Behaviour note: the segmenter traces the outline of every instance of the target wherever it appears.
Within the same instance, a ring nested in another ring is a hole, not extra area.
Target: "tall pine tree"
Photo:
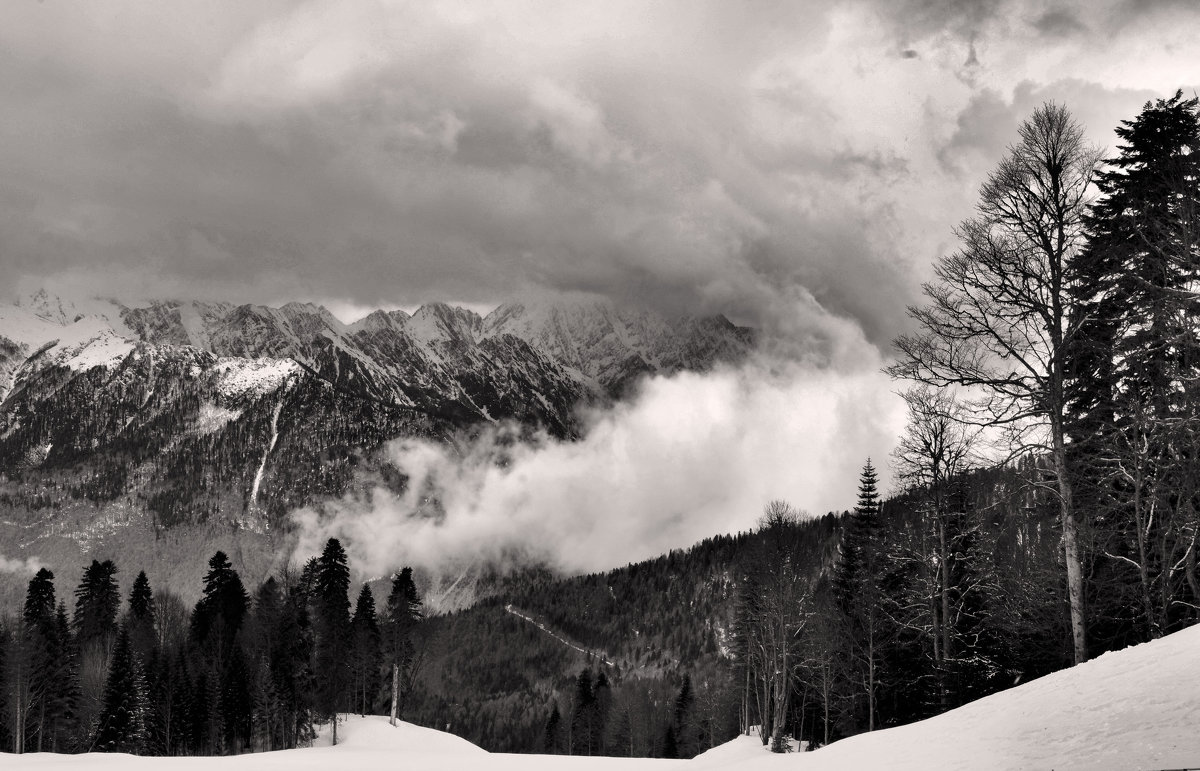
[[[146,752],[148,738],[149,702],[148,688],[141,663],[133,651],[127,626],[122,625],[118,634],[107,679],[95,737],[92,743],[92,750],[104,752],[120,752],[138,755]]]
[[[224,552],[218,550],[209,561],[209,572],[205,575],[203,594],[194,609],[191,620],[191,634],[195,641],[220,656],[224,656],[229,650],[241,626],[247,612],[249,600],[242,581]]]
[[[350,683],[350,613],[348,593],[350,580],[347,556],[339,540],[330,538],[316,563],[310,600],[313,606],[316,637],[317,710],[321,718],[332,721],[332,743],[337,744],[337,714],[344,706]]]
[[[414,644],[414,633],[423,616],[422,601],[415,584],[411,567],[405,567],[394,575],[386,607],[386,614],[381,632],[385,662],[389,668],[388,678],[395,671],[398,679],[396,701],[392,706],[395,715],[399,716],[403,714],[405,696],[410,688],[417,662]]]
[[[853,658],[865,698],[865,726],[867,730],[875,730],[878,690],[882,677],[881,666],[890,630],[883,612],[884,593],[881,586],[885,570],[883,540],[877,473],[869,458],[861,471],[856,509],[846,520],[839,549],[839,557],[834,573],[834,592],[845,621]]]
[[[1195,618],[1200,585],[1197,579],[1194,542],[1198,520],[1195,501],[1200,489],[1200,341],[1195,320],[1200,314],[1200,297],[1194,292],[1200,277],[1200,121],[1197,98],[1185,99],[1179,91],[1173,97],[1147,103],[1135,119],[1123,122],[1116,132],[1123,144],[1096,181],[1103,195],[1088,218],[1088,246],[1072,264],[1072,294],[1079,331],[1069,363],[1073,449],[1098,538],[1090,601],[1102,648],[1162,635]]]
[[[379,692],[381,653],[381,635],[377,620],[374,597],[368,585],[364,584],[359,593],[351,625],[353,704],[363,716],[373,708],[374,701]]]

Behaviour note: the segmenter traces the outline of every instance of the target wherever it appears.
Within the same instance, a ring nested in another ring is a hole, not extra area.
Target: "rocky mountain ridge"
[[[84,556],[102,553],[114,539],[144,543],[147,559],[187,580],[198,569],[197,544],[227,543],[253,577],[277,561],[289,511],[347,493],[367,471],[378,472],[378,449],[392,438],[416,436],[446,441],[496,421],[512,421],[564,438],[578,434],[576,407],[619,399],[644,375],[703,369],[744,356],[754,345],[753,333],[720,317],[670,320],[598,300],[563,303],[508,303],[484,315],[434,302],[412,312],[379,311],[347,324],[317,304],[291,303],[278,307],[192,301],[165,301],[126,305],[107,301],[69,302],[43,293],[0,307],[0,537],[2,557],[77,565]],[[393,484],[404,485],[403,475],[383,473]]]

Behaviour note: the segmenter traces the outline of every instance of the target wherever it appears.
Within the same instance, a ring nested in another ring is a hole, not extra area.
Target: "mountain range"
[[[747,356],[755,344],[754,332],[720,316],[670,318],[598,298],[504,303],[485,316],[441,303],[425,304],[412,313],[380,310],[347,324],[319,305],[293,302],[279,307],[179,300],[127,304],[108,300],[72,302],[41,292],[0,308],[0,544],[0,565],[41,563],[74,572],[84,559],[113,553],[118,541],[123,562],[139,556],[162,585],[194,585],[212,548],[225,548],[253,582],[278,565],[289,511],[346,493],[388,440],[416,436],[442,441],[507,420],[563,438],[578,436],[580,405],[604,405],[629,395],[643,376],[706,369]],[[6,604],[19,586],[0,573]]]

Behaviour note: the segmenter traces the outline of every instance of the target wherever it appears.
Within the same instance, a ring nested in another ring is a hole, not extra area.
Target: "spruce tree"
[[[594,755],[594,711],[595,695],[591,670],[585,668],[577,675],[569,739],[569,753],[575,755]]]
[[[280,740],[284,749],[299,746],[312,739],[312,724],[316,716],[316,678],[313,669],[314,633],[305,598],[299,591],[290,591],[284,599],[273,636],[276,643],[271,654],[271,666],[274,685],[280,703],[282,730]]]
[[[369,586],[364,584],[359,593],[351,625],[352,659],[354,704],[363,716],[371,709],[379,688],[381,634],[377,620],[374,598]]]
[[[230,652],[229,660],[224,671],[220,688],[219,703],[223,746],[228,754],[240,754],[249,747],[252,731],[253,704],[252,700],[250,674],[240,647],[235,645]]]
[[[685,758],[693,757],[699,750],[696,740],[696,731],[694,730],[693,709],[695,701],[690,675],[685,673],[683,681],[675,700],[673,719],[675,730],[676,745],[678,756]]]
[[[40,568],[28,584],[23,616],[26,624],[30,626],[45,626],[53,620],[56,605],[54,583],[53,585],[54,573],[45,568]]]
[[[197,643],[220,655],[227,653],[237,633],[240,629],[248,608],[249,600],[240,578],[224,552],[218,550],[208,563],[210,571],[205,575],[203,594],[194,609],[191,620],[191,635]]]
[[[148,733],[147,726],[149,703],[147,687],[140,663],[133,652],[127,627],[123,624],[119,630],[105,687],[97,728],[92,747],[95,751],[144,754],[147,745]]]
[[[349,683],[350,615],[348,592],[350,580],[346,553],[338,540],[331,537],[317,562],[313,578],[311,601],[313,605],[316,636],[317,713],[324,719],[332,721],[333,743],[337,743],[337,713],[344,705]]]
[[[23,743],[25,750],[42,751],[63,751],[68,749],[69,735],[79,694],[78,678],[73,643],[63,604],[55,605],[54,574],[43,567],[29,583],[23,613],[23,635],[15,642],[21,648],[20,657],[26,664],[26,689],[28,700],[24,706],[26,733]]]
[[[393,576],[391,588],[387,602],[386,613],[381,633],[385,663],[389,666],[388,679],[393,666],[398,672],[400,681],[399,686],[398,702],[395,706],[397,716],[402,715],[405,697],[411,683],[415,661],[414,634],[423,617],[422,602],[413,579],[413,573],[411,567],[405,567]]]
[[[544,727],[542,749],[545,754],[558,754],[560,745],[561,715],[557,701],[553,701],[551,712]]]
[[[118,571],[116,566],[110,559],[103,562],[93,560],[90,566],[85,569],[80,583],[75,592],[76,602],[74,614],[74,624],[78,643],[81,648],[103,641],[116,632],[116,621],[120,598],[115,576]]]
[[[863,686],[866,704],[866,730],[874,730],[876,720],[878,689],[882,676],[881,668],[887,631],[883,610],[884,595],[881,584],[885,569],[882,528],[875,470],[869,458],[861,471],[857,505],[853,513],[846,518],[839,547],[839,557],[834,573],[834,592],[845,621],[853,655]]]
[[[130,629],[130,637],[135,653],[145,662],[154,662],[156,653],[155,615],[153,595],[145,571],[140,571],[135,579],[130,593],[128,622]]]
[[[594,724],[593,729],[594,741],[597,754],[607,754],[607,745],[606,738],[609,718],[611,713],[613,702],[613,695],[609,680],[605,672],[602,668],[596,675],[593,688],[593,720]]]
[[[1200,277],[1200,118],[1197,98],[1185,99],[1179,91],[1173,97],[1146,103],[1141,113],[1115,130],[1123,144],[1096,181],[1102,195],[1089,216],[1087,246],[1072,266],[1074,317],[1079,330],[1069,363],[1073,449],[1095,529],[1106,542],[1093,570],[1092,610],[1105,647],[1163,635],[1193,617],[1200,591],[1191,534],[1198,525],[1194,501],[1200,490],[1200,442],[1196,438],[1200,412],[1200,342],[1195,323],[1200,307],[1195,288]],[[1138,630],[1130,640],[1122,630],[1131,625]]]
[[[54,631],[49,637],[48,656],[52,663],[50,669],[50,687],[47,700],[49,743],[48,750],[55,752],[63,752],[73,748],[78,720],[78,705],[80,697],[79,667],[77,649],[71,634],[71,629],[65,604],[59,601],[54,616]]]

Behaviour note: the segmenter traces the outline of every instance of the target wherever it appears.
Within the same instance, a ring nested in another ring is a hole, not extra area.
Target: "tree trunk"
[[[944,661],[948,661],[952,655],[951,632],[951,623],[949,583],[950,556],[946,530],[946,515],[945,511],[939,511],[939,538],[941,571],[940,573],[941,623],[942,640],[941,653]],[[939,506],[945,505],[939,502]]]
[[[745,663],[745,679],[742,697],[742,730],[745,735],[749,735],[750,731],[749,706],[750,676],[750,668],[748,659]]]
[[[390,725],[395,726],[397,721],[399,686],[399,665],[393,662],[392,673],[391,703],[390,714]]]
[[[18,671],[17,680],[16,695],[14,715],[15,722],[13,735],[14,737],[14,754],[23,754],[23,745],[24,729],[22,711],[22,695],[20,678],[20,674]]]
[[[824,737],[823,746],[829,744],[830,723],[829,704],[830,692],[829,681],[831,674],[828,670],[828,665],[823,663],[822,668],[823,672],[822,681],[823,707]]]
[[[868,681],[867,685],[869,714],[868,715],[868,730],[873,732],[875,717],[875,662],[874,639],[874,626],[872,622],[868,640]]]
[[[786,672],[779,672],[775,674],[773,714],[771,736],[771,752],[780,752],[783,745],[783,737],[786,725],[790,688],[790,684]]]
[[[1060,423],[1052,427],[1054,447],[1053,452],[1053,462],[1059,492],[1064,554],[1066,565],[1075,664],[1087,662],[1086,625],[1084,613],[1084,594],[1082,565],[1078,547],[1077,524],[1073,510],[1071,485],[1067,475],[1062,427]]]
[[[335,746],[337,745],[337,733],[338,717],[335,711],[333,716],[332,723],[332,745]]]

